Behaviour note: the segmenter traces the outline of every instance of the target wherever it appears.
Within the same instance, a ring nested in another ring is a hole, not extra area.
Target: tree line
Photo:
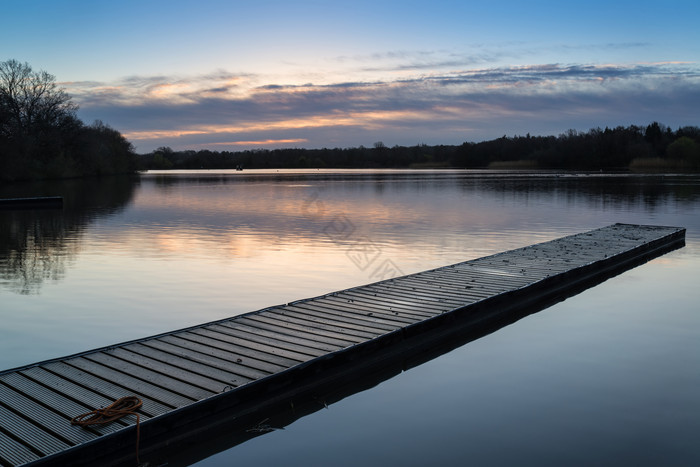
[[[161,147],[140,157],[145,169],[231,169],[239,167],[248,168],[364,168],[516,168],[584,170],[616,170],[637,169],[642,170],[667,169],[700,170],[700,128],[695,126],[680,127],[675,131],[657,121],[648,125],[592,129],[586,132],[570,130],[558,136],[507,136],[483,142],[466,142],[460,145],[443,145],[387,146],[379,141],[371,147],[307,149],[296,148],[231,151],[192,150],[176,151],[168,147]]]
[[[120,133],[100,121],[87,125],[77,118],[76,113],[78,108],[64,90],[57,85],[54,76],[44,71],[35,71],[28,63],[21,63],[16,60],[0,61],[0,180],[6,181],[51,178],[61,178],[134,172],[137,168],[138,160],[133,147]]]

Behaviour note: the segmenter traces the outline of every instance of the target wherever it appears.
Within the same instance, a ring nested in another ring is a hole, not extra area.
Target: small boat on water
[[[59,196],[48,196],[46,197],[37,197],[15,198],[0,198],[0,209],[61,209],[63,206],[63,197]]]

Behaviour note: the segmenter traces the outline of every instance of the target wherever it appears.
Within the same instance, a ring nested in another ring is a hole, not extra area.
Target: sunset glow
[[[438,1],[423,5],[406,5],[395,1],[335,3],[320,8],[309,2],[234,3],[204,2],[181,8],[157,0],[145,5],[127,0],[118,11],[80,0],[64,10],[51,2],[15,3],[5,12],[10,20],[0,33],[1,59],[15,58],[54,74],[80,107],[79,116],[89,122],[98,118],[126,135],[142,153],[167,145],[175,149],[205,147],[241,149],[247,147],[297,145],[309,148],[368,146],[379,140],[389,145],[455,144],[517,134],[559,134],[567,130],[659,122],[672,126],[696,125],[700,100],[700,36],[694,20],[700,8],[695,1],[675,2],[673,10],[646,2],[592,2],[585,9],[572,5],[524,5],[508,0],[483,6]],[[64,17],[65,32],[56,36],[46,25],[60,23]],[[34,37],[32,42],[19,42],[17,37]]]

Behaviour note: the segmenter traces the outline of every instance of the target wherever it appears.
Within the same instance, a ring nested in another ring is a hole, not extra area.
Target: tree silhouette
[[[65,91],[56,85],[54,76],[44,71],[35,71],[26,63],[21,63],[15,60],[9,60],[0,64],[0,114],[2,118],[0,122],[0,136],[12,139],[20,139],[25,138],[29,135],[39,133],[53,127],[60,127],[66,124],[72,124],[75,119],[75,112],[77,108]]]
[[[136,161],[132,146],[119,133],[100,122],[86,127],[76,116],[77,107],[66,92],[56,84],[54,76],[44,71],[34,71],[29,64],[13,60],[0,62],[0,179],[10,180],[40,178],[56,178],[87,175],[132,172],[136,169]]]

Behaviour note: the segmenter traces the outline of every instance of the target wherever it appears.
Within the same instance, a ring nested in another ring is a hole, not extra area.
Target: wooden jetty
[[[0,198],[0,209],[59,209],[63,207],[63,197],[59,196],[47,196],[43,197],[8,198]]]
[[[260,310],[235,317],[0,372],[0,465],[121,465],[134,463],[137,428],[139,433],[141,459],[208,433],[236,419],[251,423],[270,406],[285,404],[293,406],[294,401],[341,383],[357,381],[358,375],[376,373],[400,360],[402,368],[431,354],[436,346],[455,346],[454,338],[479,328],[482,335],[528,314],[655,257],[684,245],[685,228],[616,224],[607,227],[481,258]],[[132,394],[143,401],[138,429],[133,414],[106,425],[86,427],[72,426],[71,418]]]

